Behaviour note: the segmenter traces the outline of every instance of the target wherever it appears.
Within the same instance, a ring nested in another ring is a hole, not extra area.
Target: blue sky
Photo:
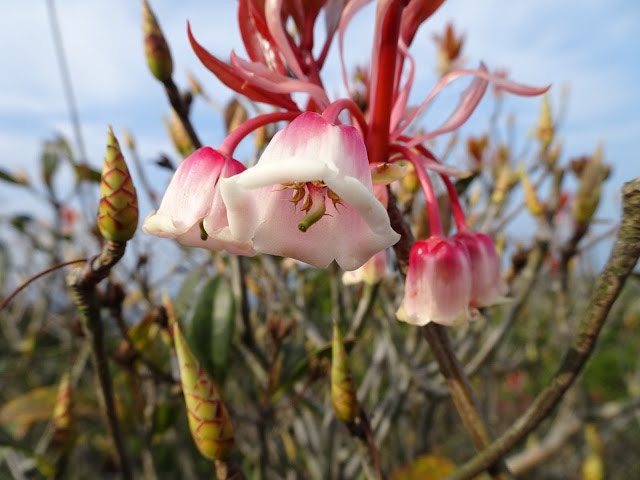
[[[413,98],[427,94],[435,81],[433,36],[450,20],[466,35],[465,55],[471,66],[483,59],[491,69],[506,67],[513,79],[535,85],[553,84],[552,99],[557,107],[562,87],[569,87],[568,107],[561,133],[564,138],[565,157],[592,152],[601,142],[605,148],[605,159],[614,165],[614,174],[604,197],[606,216],[617,215],[617,192],[623,182],[640,174],[640,160],[637,155],[640,132],[640,3],[632,0],[607,1],[499,0],[450,0],[420,31],[411,50],[419,63]],[[102,160],[106,127],[111,124],[118,135],[127,127],[135,134],[143,160],[149,161],[161,151],[173,153],[160,118],[170,111],[160,85],[147,73],[140,33],[140,3],[132,0],[57,0],[57,9],[90,161],[97,168]],[[53,47],[45,0],[0,3],[0,66],[0,165],[8,170],[23,169],[35,177],[41,141],[61,132],[72,139],[69,118]],[[185,26],[188,19],[198,40],[212,52],[224,58],[232,48],[242,53],[242,45],[236,28],[235,1],[150,0],[173,50],[177,83],[185,85],[184,70],[192,70],[210,94],[221,103],[230,98],[230,92],[200,65],[187,42]],[[348,62],[367,62],[373,7],[356,17],[348,38]],[[195,124],[204,142],[215,146],[222,140],[220,116],[200,102],[194,109]],[[506,109],[517,113],[522,132],[535,123],[539,104],[538,99],[512,99]],[[1,213],[18,208],[4,184],[0,189]],[[339,92],[341,85],[337,67],[327,86],[330,92]],[[448,116],[431,108],[426,124],[432,125]],[[488,118],[480,111],[474,118],[480,130]]]

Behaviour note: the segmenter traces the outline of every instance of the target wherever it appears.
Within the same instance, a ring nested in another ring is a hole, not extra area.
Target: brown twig
[[[514,424],[489,446],[455,472],[445,480],[462,480],[471,478],[497,462],[530,432],[538,426],[556,406],[562,397],[579,373],[594,349],[596,340],[614,302],[617,298],[627,278],[635,266],[640,256],[640,177],[628,183],[623,187],[623,213],[620,229],[610,257],[602,272],[598,278],[587,310],[581,321],[579,328],[560,366],[548,385],[536,398],[530,406]]]
[[[216,480],[245,480],[245,476],[241,469],[232,461],[215,460],[216,476]]]
[[[108,429],[113,440],[118,458],[123,480],[133,480],[132,468],[127,457],[117,418],[113,388],[104,341],[104,331],[100,311],[100,303],[95,287],[102,280],[107,277],[111,269],[120,259],[124,253],[126,244],[110,241],[104,245],[101,254],[87,261],[83,267],[78,267],[70,271],[67,280],[67,284],[71,291],[73,299],[81,313],[84,333],[92,348],[92,361],[96,372],[101,394],[101,398]]]

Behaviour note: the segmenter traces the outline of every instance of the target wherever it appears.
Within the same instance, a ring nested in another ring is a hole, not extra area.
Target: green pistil
[[[306,205],[305,210],[308,214],[298,223],[298,229],[302,232],[306,232],[309,228],[311,226],[317,222],[324,216],[326,211],[325,204],[326,187],[322,188],[318,188],[310,184],[307,185],[309,193],[308,197],[304,200]]]
[[[321,209],[314,209],[304,217],[304,219],[300,221],[298,225],[298,229],[302,232],[307,232],[308,228],[317,222],[323,217],[325,213],[324,204],[323,204]]]

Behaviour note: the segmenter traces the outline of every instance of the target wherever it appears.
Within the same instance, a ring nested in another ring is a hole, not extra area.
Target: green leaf
[[[49,420],[52,415],[54,406],[58,392],[58,385],[44,387],[39,387],[11,399],[0,407],[0,426],[5,427],[16,438],[22,438],[33,423],[38,421]]]
[[[193,314],[189,323],[186,337],[188,343],[204,368],[219,385],[223,384],[228,368],[229,356],[235,321],[235,305],[230,284],[223,276],[219,275],[208,282],[202,290],[197,300]]]
[[[200,265],[199,267],[193,268],[184,280],[173,302],[173,307],[176,318],[185,318],[193,305],[193,298],[195,297],[198,286],[200,286],[203,279],[206,275],[206,265]]]

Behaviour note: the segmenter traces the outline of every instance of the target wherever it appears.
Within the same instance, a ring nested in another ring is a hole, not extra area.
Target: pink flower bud
[[[466,318],[472,290],[471,262],[468,250],[463,243],[453,238],[430,237],[428,240],[416,242],[411,249],[403,301],[396,314],[400,320],[420,326],[433,322],[445,325],[454,325]]]

